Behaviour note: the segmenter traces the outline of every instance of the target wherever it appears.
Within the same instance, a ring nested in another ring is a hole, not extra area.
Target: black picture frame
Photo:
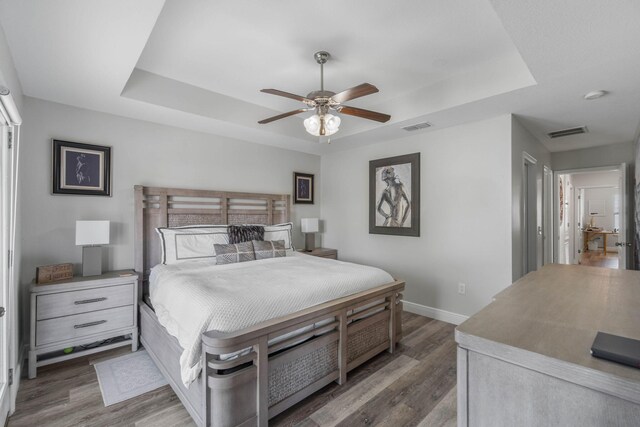
[[[52,171],[53,194],[99,196],[111,196],[111,147],[52,139],[52,158],[53,162]]]
[[[374,160],[369,161],[369,234],[378,234],[420,237],[420,152],[404,155]],[[392,202],[388,197],[400,197],[396,202],[402,206],[396,212],[390,212]],[[381,208],[384,215],[377,210]],[[406,187],[411,187],[409,192]]]
[[[294,172],[294,204],[314,204],[314,175],[306,173]]]

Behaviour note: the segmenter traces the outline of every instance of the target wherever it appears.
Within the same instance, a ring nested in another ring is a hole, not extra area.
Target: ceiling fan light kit
[[[324,90],[324,76],[323,67],[330,57],[329,53],[325,51],[319,51],[314,54],[315,61],[320,65],[320,90],[311,92],[305,97],[274,89],[262,89],[261,92],[285,97],[303,102],[307,108],[302,108],[265,119],[257,123],[264,124],[300,113],[313,110],[314,114],[303,121],[305,129],[309,134],[320,137],[333,135],[338,131],[341,123],[340,117],[329,112],[332,111],[376,121],[383,123],[390,119],[389,115],[363,109],[341,105],[347,101],[378,92],[376,87],[368,83],[364,83],[336,94],[335,92]]]

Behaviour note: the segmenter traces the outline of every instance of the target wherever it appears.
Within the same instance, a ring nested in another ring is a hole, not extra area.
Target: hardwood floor
[[[586,251],[581,254],[580,261],[580,265],[592,266],[601,267],[612,268],[617,269],[619,265],[618,255],[616,252],[612,252],[608,251],[606,257],[603,251],[598,250],[596,251]]]
[[[350,426],[367,425],[390,426],[456,426],[456,346],[453,335],[454,325],[404,312],[403,317],[404,337],[394,354],[382,353],[349,374],[347,382],[343,387],[333,383],[270,421],[270,426]],[[18,396],[16,412],[8,420],[11,427],[44,425],[55,427],[78,426],[188,426],[195,425],[171,388],[167,386],[115,405],[104,407],[93,363],[129,352],[124,347],[97,355],[80,358],[64,363],[39,368],[37,379],[22,381]]]

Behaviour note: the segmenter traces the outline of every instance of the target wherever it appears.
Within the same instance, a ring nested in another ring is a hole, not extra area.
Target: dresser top
[[[503,360],[511,361],[515,354],[525,354],[531,360],[536,357],[548,365],[551,358],[586,372],[611,375],[636,383],[640,391],[640,370],[592,357],[590,349],[598,331],[640,340],[640,272],[593,267],[566,265],[548,265],[537,271],[527,275],[496,296],[495,300],[456,329],[456,339],[462,347],[473,350],[476,345],[490,352],[498,348]]]

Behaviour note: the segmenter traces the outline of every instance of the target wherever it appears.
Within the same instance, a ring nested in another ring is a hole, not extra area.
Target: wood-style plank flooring
[[[270,421],[270,426],[351,426],[368,425],[391,426],[456,426],[456,347],[453,334],[455,325],[404,312],[403,317],[404,337],[394,355],[384,352],[350,373],[344,387],[333,383]],[[192,426],[193,422],[170,387],[166,386],[127,401],[104,408],[93,363],[129,352],[125,347],[107,352],[41,368],[36,379],[30,380],[23,379],[18,395],[16,412],[9,418],[8,426],[48,426],[55,427],[80,426]]]
[[[619,265],[618,254],[615,252],[608,251],[606,257],[603,251],[598,250],[596,251],[586,251],[581,254],[580,261],[580,265],[602,267],[618,269]]]

